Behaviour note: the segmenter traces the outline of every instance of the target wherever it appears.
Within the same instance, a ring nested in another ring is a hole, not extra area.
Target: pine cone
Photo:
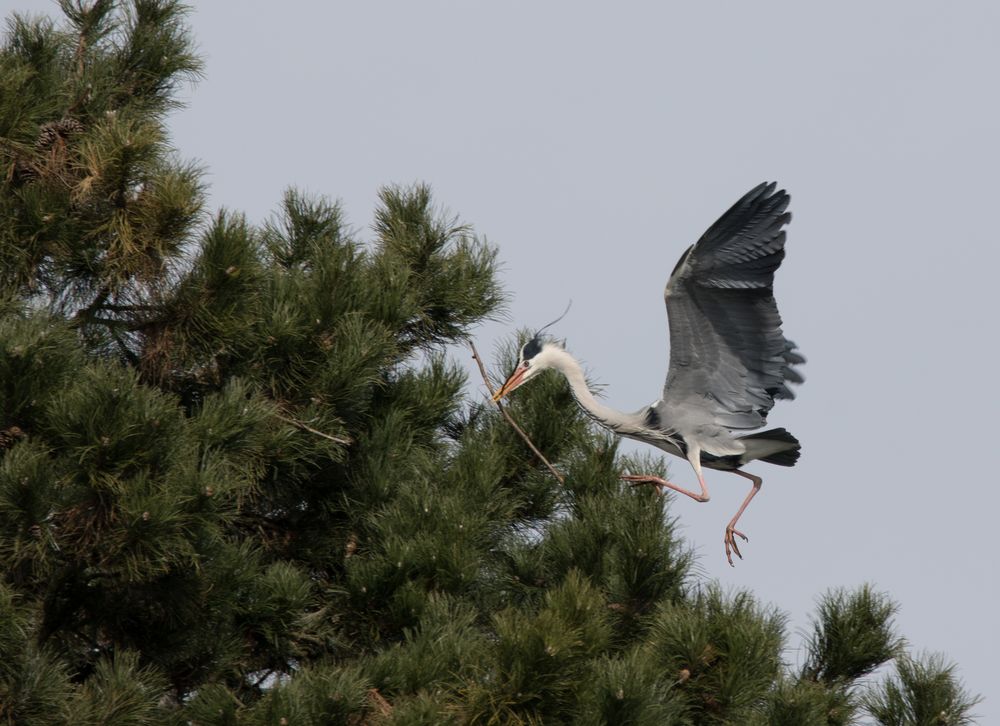
[[[42,125],[40,128],[38,137],[36,141],[36,148],[41,149],[46,149],[52,147],[57,141],[64,140],[75,134],[82,132],[84,128],[82,123],[75,119],[67,117],[56,121],[52,121]]]
[[[27,435],[16,425],[8,428],[0,430],[0,450],[10,449],[18,440],[25,437]]]
[[[38,178],[38,171],[27,158],[17,157],[14,162],[11,178],[16,184],[24,184],[33,181]]]

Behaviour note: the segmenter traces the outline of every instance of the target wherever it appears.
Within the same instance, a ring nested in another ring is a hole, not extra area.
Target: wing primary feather
[[[772,291],[774,274],[784,259],[786,236],[784,227],[791,219],[788,194],[773,182],[765,182],[751,189],[731,207],[681,256],[670,277],[665,291],[671,342],[670,363],[663,399],[671,414],[695,426],[710,425],[747,429],[762,426],[776,399],[794,397],[788,385],[802,382],[802,375],[793,367],[805,361],[794,345],[783,336],[781,319]]]

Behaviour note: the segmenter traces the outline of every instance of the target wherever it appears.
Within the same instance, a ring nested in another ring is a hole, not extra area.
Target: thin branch
[[[75,58],[77,66],[77,79],[79,82],[83,78],[85,67],[85,54],[87,46],[85,33],[81,30],[75,52]]]
[[[84,320],[80,319],[80,323],[87,323],[103,325],[110,329],[114,328],[123,329],[132,332],[136,332],[141,331],[153,325],[155,321],[143,321],[103,318],[92,315],[88,319]]]
[[[496,405],[501,414],[511,426],[525,442],[534,454],[541,460],[551,473],[561,484],[565,484],[564,478],[538,449],[524,431],[513,419],[501,403],[497,400]],[[495,393],[489,379],[483,363],[473,343],[470,339],[469,343],[472,353],[472,357],[477,363],[483,379],[492,398]]]
[[[155,304],[132,304],[128,305],[114,304],[105,302],[97,306],[97,310],[105,310],[115,312],[130,312],[143,311],[158,310],[163,306]]]
[[[256,681],[254,684],[254,688],[260,688],[263,683],[274,674],[274,669],[266,669],[260,677]]]
[[[107,285],[103,285],[98,292],[94,300],[86,307],[81,309],[76,312],[74,318],[77,325],[84,323],[91,322],[94,312],[106,302],[111,293],[111,288]],[[110,321],[100,320],[102,321],[98,321],[106,324]]]
[[[117,344],[123,356],[127,358],[132,366],[138,367],[140,363],[140,359],[126,344],[115,329],[109,326],[109,331]]]
[[[340,437],[331,435],[316,429],[296,419],[291,418],[278,414],[274,414],[278,419],[313,434],[324,438],[341,445],[348,445],[352,443],[350,438]]]

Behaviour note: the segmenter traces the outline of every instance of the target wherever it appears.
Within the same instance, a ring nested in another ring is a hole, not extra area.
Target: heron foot
[[[683,488],[660,477],[649,475],[621,475],[620,478],[634,486],[645,484],[651,484],[657,487],[660,494],[665,494],[667,489],[669,489],[685,495],[699,502],[707,502],[710,498],[707,490],[704,485],[703,480],[700,480],[702,490],[700,494]]]
[[[655,486],[660,494],[664,493],[667,487],[667,482],[662,478],[650,475],[621,475],[621,480],[627,482],[633,487],[647,484]]]
[[[731,555],[735,553],[738,558],[742,560],[743,558],[738,548],[734,535],[742,538],[744,542],[749,542],[748,537],[744,534],[736,529],[731,525],[727,526],[724,542],[727,559],[731,566],[735,566]]]

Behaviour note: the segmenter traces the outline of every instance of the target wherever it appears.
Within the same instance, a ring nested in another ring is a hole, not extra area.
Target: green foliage
[[[97,726],[103,724],[121,724],[129,726],[139,726],[153,722],[161,712],[157,703],[166,690],[167,685],[162,675],[152,668],[140,666],[139,654],[127,651],[119,651],[113,656],[99,661],[93,673],[76,693],[74,698],[66,707],[74,723]]]
[[[477,625],[478,612],[466,602],[441,594],[431,594],[426,599],[419,621],[414,628],[403,628],[402,639],[369,659],[366,670],[374,684],[383,691],[399,693],[414,693],[448,687],[456,676],[464,674],[469,675],[481,659],[483,649],[487,647],[485,635]]]
[[[726,598],[715,585],[694,594],[693,599],[683,603],[664,603],[654,616],[646,646],[664,672],[676,679],[678,688],[697,722],[705,724],[747,720],[765,702],[770,688],[780,673],[780,657],[784,633],[784,618],[779,613],[760,607],[749,593],[741,592]]]
[[[856,705],[848,690],[828,687],[814,681],[782,677],[772,691],[763,709],[751,719],[747,723],[763,726],[845,726],[856,723]]]
[[[577,722],[583,724],[633,724],[637,726],[661,726],[665,724],[691,723],[690,712],[683,697],[676,688],[676,682],[665,678],[655,659],[641,648],[635,648],[624,654],[604,657],[592,662],[590,671],[579,681],[577,694],[579,699]]]
[[[351,716],[364,714],[368,709],[368,682],[353,669],[330,666],[306,667],[286,682],[272,687],[245,721],[255,724],[303,724],[309,726],[324,726],[328,724],[349,724]]]
[[[4,654],[0,661],[0,717],[10,723],[20,722],[44,724],[63,723],[66,715],[64,705],[73,693],[64,664],[34,641],[31,608],[18,604],[14,589],[0,583],[0,653]]]
[[[184,6],[168,0],[142,0],[121,8],[114,2],[77,3],[61,2],[68,23],[60,29],[47,19],[33,20],[13,16],[0,58],[4,102],[0,111],[0,165],[3,190],[0,206],[0,296],[18,294],[72,319],[93,350],[114,350],[135,362],[134,333],[146,323],[145,311],[181,263],[188,238],[200,218],[203,196],[199,169],[174,158],[163,124],[163,112],[173,106],[178,85],[198,75],[201,63],[192,53],[193,42],[183,22]]]
[[[561,377],[545,375],[516,394],[509,409],[566,478],[560,485],[454,362],[475,326],[502,313],[496,250],[436,206],[426,185],[380,190],[371,240],[357,238],[337,203],[290,189],[272,219],[257,227],[232,210],[204,217],[201,172],[172,151],[165,121],[179,87],[201,71],[182,5],[172,0],[61,0],[62,22],[12,16],[0,55],[0,717],[6,723],[73,724],[850,724],[863,709],[885,724],[965,723],[974,703],[941,660],[909,661],[891,621],[897,604],[868,588],[832,592],[822,600],[801,674],[784,666],[785,618],[746,592],[726,593],[694,576],[693,555],[680,539],[665,496],[620,482],[623,470],[666,474],[661,460],[623,458],[612,440],[581,414]],[[897,674],[871,689],[862,678],[895,657]],[[512,340],[498,355],[499,368],[509,371],[517,354]]]
[[[895,661],[895,674],[886,677],[878,687],[868,692],[863,699],[865,710],[883,726],[963,726],[975,723],[971,711],[980,699],[965,692],[955,674],[955,666],[947,663],[941,655],[931,655],[918,658],[904,656]]]
[[[31,419],[39,414],[84,361],[72,329],[61,320],[39,313],[29,314],[23,305],[9,304],[0,307],[0,400],[0,409],[8,421],[14,423]]]
[[[830,683],[853,681],[872,672],[883,663],[901,653],[903,642],[894,632],[893,619],[898,606],[885,595],[876,592],[867,584],[855,591],[835,590],[825,595],[821,600],[809,644],[809,657],[803,672],[805,677]]]

